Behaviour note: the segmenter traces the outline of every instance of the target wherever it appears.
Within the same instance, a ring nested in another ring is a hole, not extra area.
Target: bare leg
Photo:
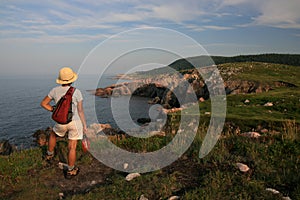
[[[77,140],[69,140],[68,143],[69,154],[68,155],[68,164],[71,168],[72,167],[75,165],[76,157],[76,152]]]
[[[49,140],[48,151],[50,152],[54,152],[54,150],[56,143],[56,136],[55,132],[51,131],[50,133]]]

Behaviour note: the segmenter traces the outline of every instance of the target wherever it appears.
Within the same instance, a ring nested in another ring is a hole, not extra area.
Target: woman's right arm
[[[84,135],[87,131],[87,128],[85,116],[83,106],[83,101],[79,101],[81,102],[78,102],[77,107],[79,116],[81,121],[83,125],[83,129]]]

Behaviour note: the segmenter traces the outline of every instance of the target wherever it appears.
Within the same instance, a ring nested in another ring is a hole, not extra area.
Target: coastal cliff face
[[[280,87],[296,87],[296,85],[282,81],[270,81],[250,79],[237,78],[237,76],[241,74],[246,70],[251,70],[252,65],[248,64],[245,68],[241,67],[230,67],[218,66],[218,70],[213,70],[209,67],[204,67],[196,69],[183,70],[179,73],[167,74],[160,74],[153,76],[142,75],[134,78],[129,76],[125,77],[132,80],[124,83],[111,85],[105,88],[98,88],[93,92],[97,96],[104,97],[128,95],[132,95],[144,97],[148,97],[154,99],[148,103],[150,103],[163,105],[163,107],[168,109],[173,108],[180,107],[180,103],[177,97],[184,97],[186,103],[193,100],[192,96],[196,96],[197,100],[202,101],[209,99],[210,96],[208,87],[210,87],[210,91],[219,90],[225,90],[226,94],[235,94],[258,93],[267,92],[270,90]],[[221,85],[217,83],[225,84],[223,88],[215,88],[214,85]],[[203,78],[203,77],[205,77],[205,82]]]
[[[163,74],[150,78],[151,77],[140,79],[135,79],[130,82],[127,82],[119,84],[114,84],[109,86],[105,88],[97,88],[94,92],[95,95],[104,98],[112,96],[114,97],[126,95],[131,95],[143,97],[148,97],[154,99],[148,103],[150,103],[163,105],[164,108],[169,108],[180,107],[180,103],[176,96],[186,97],[187,100],[189,95],[196,95],[197,99],[201,98],[208,99],[209,97],[208,91],[207,87],[203,81],[199,81],[197,76],[190,77],[179,74]]]

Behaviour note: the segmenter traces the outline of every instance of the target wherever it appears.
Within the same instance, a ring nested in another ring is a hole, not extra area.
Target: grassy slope
[[[290,66],[278,64],[258,63],[240,63],[234,65],[242,66],[243,72],[235,76],[234,79],[245,80],[249,80],[258,81],[264,83],[270,83],[271,85],[275,81],[282,81],[294,84],[299,87],[293,88],[276,88],[265,93],[256,94],[234,95],[228,96],[228,104],[229,108],[227,117],[232,119],[237,118],[252,120],[262,120],[270,122],[275,122],[289,120],[287,119],[295,120],[300,124],[300,89],[299,91],[300,83],[300,71],[299,67]],[[271,107],[264,107],[263,105],[268,102],[271,102],[275,105]],[[244,102],[246,99],[251,100],[249,104],[245,105]],[[226,67],[231,64],[224,64],[223,67]]]
[[[287,120],[294,120],[298,123],[300,123],[300,78],[300,71],[299,67],[290,66],[278,64],[260,63],[254,63],[249,62],[245,63],[237,63],[223,64],[219,66],[220,69],[229,67],[234,68],[241,68],[240,72],[230,77],[230,80],[242,80],[255,81],[272,85],[274,81],[282,81],[291,83],[297,86],[296,88],[282,87],[284,88],[275,88],[267,92],[255,94],[250,94],[228,95],[227,98],[227,114],[226,118],[229,120],[247,121],[252,120],[256,123],[259,122],[275,123],[279,122],[283,122]],[[210,102],[208,101],[199,106],[203,113],[210,110]],[[271,101],[275,106],[269,107],[265,107],[264,104]],[[248,103],[244,103],[247,98],[250,102]]]
[[[188,151],[177,161],[170,166],[155,172],[145,174],[128,183],[124,178],[126,174],[116,171],[112,173],[107,184],[99,186],[85,194],[68,195],[68,199],[138,199],[142,194],[149,199],[166,199],[173,195],[178,195],[185,199],[280,199],[284,196],[289,196],[293,199],[300,199],[300,178],[299,174],[300,158],[300,138],[299,134],[300,104],[300,93],[298,88],[282,88],[259,94],[229,95],[227,101],[227,120],[237,124],[244,131],[248,131],[263,123],[267,124],[268,128],[277,130],[277,132],[269,132],[264,134],[261,139],[250,139],[236,135],[233,130],[225,129],[217,144],[207,157],[198,159],[198,152],[207,128],[204,121],[200,126],[195,141]],[[43,182],[43,177],[47,178],[54,168],[45,168],[41,157],[42,149],[34,149],[15,153],[8,157],[0,157],[0,199],[50,199],[58,199],[59,187],[47,188]],[[300,70],[296,67],[272,64],[250,63],[239,63],[237,64],[224,64],[219,67],[242,67],[243,72],[233,77],[237,79],[263,81],[261,82],[284,81],[300,86]],[[165,138],[153,138],[146,140],[132,138],[118,143],[120,147],[141,152],[154,151],[153,146],[159,147],[165,145]],[[235,167],[235,162],[241,162],[246,164],[250,167],[250,171],[246,173],[241,172]],[[201,114],[209,110],[210,105],[208,101],[200,104]],[[279,190],[281,194],[275,195],[265,189],[272,188]],[[263,107],[265,102],[274,102],[274,107]],[[78,165],[89,164],[89,159],[83,159]],[[245,99],[250,99],[249,105],[244,103]]]

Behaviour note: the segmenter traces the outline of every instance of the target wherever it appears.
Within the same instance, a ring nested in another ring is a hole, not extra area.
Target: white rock
[[[165,136],[165,132],[161,131],[152,131],[148,134],[151,136]]]
[[[287,196],[286,197],[282,197],[283,200],[291,200],[291,198]]]
[[[140,175],[139,173],[131,173],[127,175],[125,179],[128,181],[130,181],[137,177],[141,176]]]
[[[66,169],[68,166],[68,164],[66,163],[59,162],[58,165],[59,169]]]
[[[64,199],[64,193],[59,193],[59,199]]]
[[[123,169],[127,169],[128,167],[128,163],[124,163],[123,165]]]
[[[206,112],[203,114],[208,115],[212,114],[210,113],[212,112]]]
[[[247,99],[243,102],[246,103],[250,103],[250,100]]]
[[[267,133],[269,130],[265,128],[259,131],[262,133]]]
[[[195,124],[192,122],[191,122],[187,125],[190,127],[191,127]]]
[[[268,102],[263,105],[267,107],[272,107],[273,105],[273,103],[272,102]]]
[[[143,195],[141,195],[139,199],[140,200],[148,200],[148,198],[147,198]]]
[[[242,163],[236,163],[236,165],[239,169],[239,170],[243,172],[247,172],[250,168],[246,165]]]
[[[181,198],[178,196],[172,196],[167,200],[179,200]]]
[[[257,132],[247,132],[243,133],[240,135],[244,136],[252,138],[259,138],[261,135]]]
[[[266,190],[272,192],[274,194],[279,194],[280,192],[272,188],[266,188]]]
[[[177,132],[177,133],[181,133],[185,131],[183,129],[179,129]]]

